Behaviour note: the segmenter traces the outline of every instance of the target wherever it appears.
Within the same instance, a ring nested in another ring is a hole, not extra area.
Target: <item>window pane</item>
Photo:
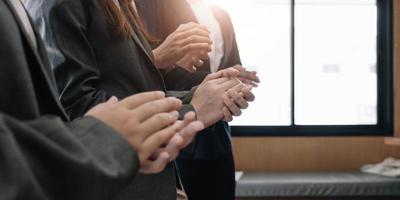
[[[243,114],[241,117],[235,119],[232,125],[289,125],[291,117],[290,103],[291,99],[290,94],[291,89],[290,70],[290,0],[208,0],[211,2],[219,4],[228,11],[232,19],[235,29],[238,43],[243,65],[251,70],[256,70],[262,82],[254,91],[257,98]]]
[[[377,124],[377,75],[376,71],[377,55],[377,11],[376,2],[371,0],[296,0],[295,27],[295,122],[299,125],[354,125]]]

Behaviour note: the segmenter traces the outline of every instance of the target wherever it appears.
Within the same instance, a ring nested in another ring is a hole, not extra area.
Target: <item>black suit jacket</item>
[[[46,5],[49,11],[48,15],[36,18],[36,22],[41,21],[48,22],[42,29],[52,33],[54,42],[51,37],[46,37],[48,43],[53,43],[64,58],[50,60],[64,60],[59,63],[54,62],[54,71],[60,91],[61,101],[71,118],[79,117],[92,107],[107,100],[110,96],[115,96],[121,99],[140,92],[159,90],[166,91],[163,78],[153,63],[153,57],[150,45],[148,45],[143,36],[136,28],[136,23],[132,18],[131,22],[134,32],[129,36],[122,36],[117,34],[114,26],[110,24],[97,0],[47,0]],[[121,193],[118,199],[155,199],[159,200],[166,199],[176,199],[176,188],[174,168],[171,163],[162,173],[154,175],[137,175],[128,189]],[[185,103],[189,102],[191,97],[189,92],[172,92],[168,95],[181,97]],[[180,113],[183,114],[193,109],[192,105],[185,105]]]
[[[140,15],[151,35],[157,39],[164,40],[182,24],[193,22],[198,23],[198,22],[187,0],[135,0]],[[194,142],[194,150],[191,152],[185,152],[180,155],[180,158],[211,159],[215,159],[224,154],[231,153],[230,128],[226,122],[220,121],[205,130],[197,136]],[[213,13],[217,20],[222,31],[224,46],[224,54],[219,69],[224,69],[241,63],[237,45],[233,26],[230,18],[227,12],[216,6],[211,6]],[[209,61],[206,61],[204,66],[194,73],[190,73],[180,68],[176,68],[171,72],[164,74],[167,89],[174,90],[185,90],[199,84],[210,72],[210,66]]]
[[[27,33],[13,8],[8,0],[0,0],[0,92],[0,144],[0,200],[31,199],[45,200],[54,199],[108,199],[120,190],[124,189],[133,178],[138,169],[138,162],[137,157],[131,147],[113,130],[96,119],[88,117],[69,122],[67,116],[59,103],[55,86],[54,77],[48,64],[44,47],[38,35],[38,50],[27,38]]]

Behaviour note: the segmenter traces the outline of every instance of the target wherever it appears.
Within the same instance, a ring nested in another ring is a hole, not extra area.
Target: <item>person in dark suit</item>
[[[200,122],[187,123],[185,127],[183,122],[177,120],[177,110],[181,104],[179,100],[168,98],[161,92],[142,93],[119,101],[114,97],[88,111],[83,117],[70,121],[59,101],[55,81],[47,56],[44,45],[31,22],[20,0],[0,0],[0,90],[3,94],[0,98],[0,192],[2,200],[27,199],[45,200],[50,199],[108,199],[127,187],[139,170],[154,173],[160,171],[179,150],[187,135],[191,135],[203,127]],[[159,152],[159,148],[166,144],[170,149]],[[169,143],[173,137],[182,142]],[[154,117],[168,120],[149,120]],[[164,128],[171,123],[175,125]]]
[[[195,110],[197,119],[203,122],[206,127],[231,114],[222,99],[226,91],[236,92],[240,99],[245,100],[239,93],[242,87],[238,80],[232,77],[237,75],[237,70],[230,69],[209,75],[200,85],[189,92],[179,92],[167,91],[162,77],[156,66],[151,47],[147,42],[146,36],[141,29],[133,6],[132,1],[96,0],[50,0],[44,2],[49,12],[36,18],[35,22],[44,21],[45,26],[41,28],[47,33],[51,32],[53,37],[45,37],[48,44],[54,44],[62,59],[50,59],[63,61],[54,64],[54,70],[59,88],[62,102],[68,113],[73,118],[82,116],[88,109],[104,101],[111,96],[122,98],[140,92],[156,90],[166,91],[168,95],[180,97],[184,104],[180,114]],[[164,171],[155,175],[137,175],[131,185],[119,195],[118,199],[176,199],[176,185],[174,166],[171,164],[166,167]],[[177,30],[181,38],[193,31],[189,27],[195,27],[198,33],[203,28],[193,24],[188,27]],[[185,47],[179,47],[177,52],[185,51]],[[180,52],[173,56],[163,54],[167,57],[180,56]],[[168,46],[173,46],[178,43],[171,41]],[[252,96],[249,91],[245,96]],[[33,1],[31,5],[37,5]]]
[[[197,66],[197,71],[187,70],[187,66],[182,67],[183,60],[176,63],[176,68],[164,74],[167,89],[174,90],[186,90],[198,84],[210,73],[233,66],[241,70],[243,81],[252,85],[256,85],[259,81],[255,72],[249,72],[240,66],[241,62],[235,37],[235,33],[228,13],[216,6],[211,6],[200,0],[136,0],[138,12],[148,30],[153,37],[163,41],[168,38],[173,31],[182,24],[193,22],[198,23],[208,28],[213,44],[212,50],[209,54],[209,59],[204,60],[204,62]],[[196,136],[195,142],[195,150],[190,153],[184,152],[180,154],[177,161],[179,170],[185,190],[190,200],[203,199],[216,199],[233,200],[235,192],[235,173],[234,161],[232,153],[229,125],[225,121],[220,121],[215,124]],[[237,110],[237,116],[241,112]]]

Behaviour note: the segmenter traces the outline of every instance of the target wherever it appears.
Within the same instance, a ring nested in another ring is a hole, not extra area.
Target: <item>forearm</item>
[[[190,103],[195,92],[197,88],[197,87],[198,86],[194,87],[189,91],[167,91],[167,94],[165,95],[175,97],[181,100],[183,104],[188,104]]]
[[[4,199],[96,199],[108,199],[128,185],[138,170],[138,161],[134,151],[116,132],[104,124],[92,118],[81,119],[66,124],[57,117],[44,117],[28,122],[24,122],[0,113],[0,153],[4,155],[0,157],[1,168],[0,191]]]
[[[90,109],[99,104],[102,103],[106,102],[111,96],[104,91],[103,90],[99,90],[95,88],[91,88],[90,91],[77,91],[74,93],[62,93],[60,97],[60,99],[67,113],[71,119],[75,119],[84,116]],[[77,89],[79,88],[74,88]]]

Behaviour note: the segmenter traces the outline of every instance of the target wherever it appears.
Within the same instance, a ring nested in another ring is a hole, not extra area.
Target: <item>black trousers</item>
[[[190,200],[235,200],[235,172],[234,161],[232,153],[231,153],[212,160],[202,159],[177,159],[178,168],[183,185],[186,192]]]

